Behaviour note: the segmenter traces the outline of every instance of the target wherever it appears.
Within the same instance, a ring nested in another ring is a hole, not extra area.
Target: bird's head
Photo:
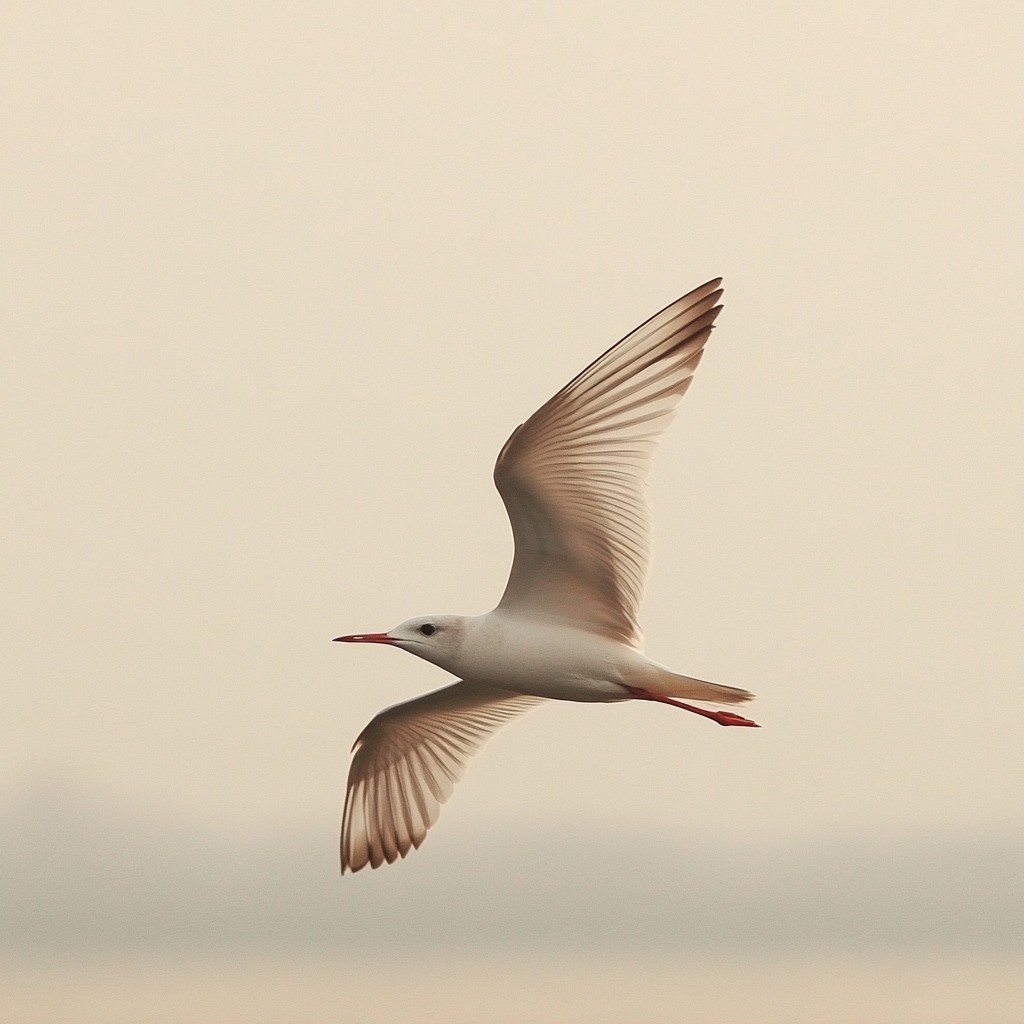
[[[444,615],[418,617],[408,620],[384,633],[353,634],[337,637],[336,641],[354,643],[378,643],[400,648],[451,671],[462,645],[465,629],[465,620],[462,616]]]

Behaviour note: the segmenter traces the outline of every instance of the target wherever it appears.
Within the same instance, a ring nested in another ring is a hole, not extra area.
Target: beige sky
[[[15,835],[23,932],[3,932],[4,957],[80,957],[104,926],[84,909],[72,952],[33,933],[31,921],[62,920],[46,899],[70,845],[101,864],[57,885],[69,905],[108,907],[117,876],[102,868],[113,835],[124,835],[140,890],[167,876],[166,905],[189,903],[189,872],[162,872],[178,848],[202,876],[205,835],[218,873],[247,860],[276,865],[295,835],[308,875],[283,867],[299,908],[337,897],[341,915],[394,921],[397,935],[427,927],[432,892],[471,851],[472,893],[504,869],[503,848],[557,863],[570,946],[612,926],[584,914],[603,864],[628,864],[624,844],[688,877],[720,862],[719,885],[761,863],[842,865],[805,890],[768,872],[745,893],[763,909],[777,886],[806,910],[802,941],[843,952],[871,915],[829,938],[829,892],[878,857],[900,893],[918,856],[936,890],[906,904],[925,934],[935,911],[952,957],[1021,959],[1004,917],[971,930],[942,899],[960,857],[983,905],[1006,906],[990,868],[1024,852],[1021,532],[1022,110],[1024,20],[1014,4],[718,4],[696,12],[673,4],[213,5],[200,10],[128,5],[14,5],[2,16],[4,353],[0,389],[4,441],[2,814]],[[417,856],[371,879],[336,880],[334,850],[348,746],[378,709],[443,683],[442,673],[395,652],[330,645],[337,633],[386,628],[415,613],[485,611],[499,596],[510,556],[510,533],[489,470],[508,432],[601,350],[678,295],[719,274],[727,305],[690,393],[659,454],[652,489],[657,554],[643,617],[650,654],[680,670],[757,691],[760,731],[720,730],[657,706],[543,708],[510,727],[484,752]],[[760,933],[734,907],[738,972]],[[298,946],[335,948],[337,924],[318,922]],[[650,893],[642,874],[606,883],[638,901]],[[544,930],[544,892],[515,927]],[[402,925],[409,900],[426,915]]]

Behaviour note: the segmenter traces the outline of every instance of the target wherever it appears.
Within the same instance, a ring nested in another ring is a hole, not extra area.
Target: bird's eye
[[[431,636],[435,634],[438,628],[432,624],[428,623],[418,627],[421,634],[425,636]]]

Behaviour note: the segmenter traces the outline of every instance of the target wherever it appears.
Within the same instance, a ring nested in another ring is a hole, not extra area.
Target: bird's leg
[[[641,688],[627,686],[626,688],[634,698],[660,702],[677,707],[709,719],[723,726],[736,726],[759,727],[758,723],[752,721],[732,712],[712,710],[697,707],[660,694],[655,693]]]

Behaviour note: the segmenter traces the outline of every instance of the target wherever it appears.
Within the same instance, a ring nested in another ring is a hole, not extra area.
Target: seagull
[[[676,300],[601,355],[514,431],[498,454],[493,476],[511,523],[515,553],[505,590],[496,608],[480,616],[431,615],[409,619],[387,632],[341,635],[336,641],[388,645],[410,652],[459,678],[454,684],[381,711],[355,740],[344,808],[340,844],[342,874],[394,862],[421,845],[470,759],[502,725],[548,699],[584,702],[654,701],[678,707],[724,726],[757,726],[734,712],[699,707],[684,701],[736,704],[752,699],[750,692],[678,674],[644,656],[637,615],[650,564],[650,516],[645,494],[653,450],[689,386],[720,311],[721,279],[716,278]]]

